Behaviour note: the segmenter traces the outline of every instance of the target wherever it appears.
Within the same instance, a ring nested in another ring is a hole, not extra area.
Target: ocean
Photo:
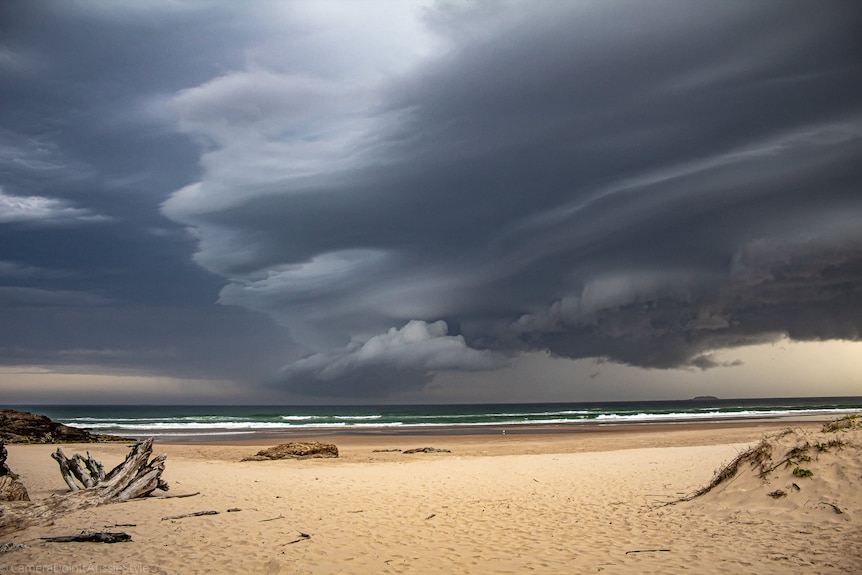
[[[56,421],[95,432],[136,438],[154,436],[168,440],[208,440],[248,438],[264,434],[379,433],[484,433],[504,427],[510,433],[526,432],[538,425],[558,426],[675,423],[761,419],[795,416],[833,416],[862,411],[862,396],[856,397],[835,397],[736,399],[697,398],[692,400],[619,402],[439,405],[287,406],[265,405],[234,406],[174,405],[17,405],[12,408],[46,415]]]

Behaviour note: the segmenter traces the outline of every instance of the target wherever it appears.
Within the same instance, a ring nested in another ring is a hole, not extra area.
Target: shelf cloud
[[[90,293],[96,302],[166,312],[158,334],[181,333],[174,348],[198,378],[228,370],[273,389],[316,398],[382,397],[422,389],[439,373],[505,370],[518,355],[540,352],[567,359],[593,358],[643,368],[709,370],[740,364],[716,359],[716,351],[790,338],[797,341],[859,340],[862,329],[862,63],[862,9],[842,2],[538,2],[364,3],[361,11],[351,3],[158,4],[146,18],[132,3],[16,4],[2,7],[3,133],[14,134],[15,153],[0,151],[0,220],[4,242],[22,237],[0,266],[6,299],[52,286],[65,296]],[[235,352],[207,363],[193,342],[197,327],[174,325],[168,310],[178,306],[206,320],[206,339]],[[82,275],[23,278],[21,269],[86,272]],[[66,237],[77,246],[47,256],[43,243]],[[7,327],[5,361],[21,363],[9,343],[22,328]],[[57,347],[69,349],[68,326],[56,328]],[[34,222],[64,224],[36,232]],[[155,369],[144,353],[137,369]]]

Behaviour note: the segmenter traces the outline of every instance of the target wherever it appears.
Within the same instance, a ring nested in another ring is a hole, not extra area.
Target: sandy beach
[[[815,477],[788,481],[776,471],[767,487],[741,473],[728,486],[691,501],[664,506],[705,486],[719,468],[767,435],[793,427],[793,437],[815,437],[820,422],[778,422],[629,426],[590,430],[472,435],[334,435],[316,439],[337,444],[339,459],[239,461],[278,440],[156,445],[155,453],[168,453],[165,474],[172,495],[200,492],[194,497],[163,499],[159,496],[70,513],[52,522],[0,536],[0,542],[24,545],[0,556],[0,573],[275,573],[298,574],[355,573],[776,573],[862,573],[862,462],[854,454],[856,435],[844,435],[839,449],[821,453],[808,464]],[[8,445],[10,467],[19,474],[34,501],[67,491],[47,445]],[[83,530],[125,531],[133,541],[113,544],[44,542],[42,537],[74,534]],[[128,451],[125,444],[63,445],[66,454],[88,451],[108,467],[120,462]],[[430,446],[450,452],[406,454],[396,450]],[[766,490],[790,489],[786,498],[766,497]],[[168,519],[204,510],[219,514]]]

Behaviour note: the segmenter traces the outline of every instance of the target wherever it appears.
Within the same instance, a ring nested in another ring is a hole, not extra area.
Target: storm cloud
[[[139,335],[151,347],[177,329],[174,371],[185,365],[206,373],[204,352],[191,343],[199,332],[227,351],[233,374],[254,363],[258,381],[308,397],[378,397],[427,385],[437,373],[502,369],[520,354],[541,351],[569,359],[591,358],[648,368],[720,369],[715,351],[785,338],[803,341],[860,340],[862,314],[862,9],[847,2],[619,2],[315,3],[215,5],[155,3],[149,12],[130,5],[7,3],[4,28],[19,27],[0,48],[0,62],[13,103],[0,128],[13,136],[0,151],[0,223],[5,237],[73,238],[78,249],[62,248],[67,264],[25,247],[0,256],[1,298],[20,311],[52,289],[66,310],[94,309],[185,309],[201,327],[173,320]],[[97,247],[107,238],[126,256],[111,259]],[[92,254],[88,269],[100,282],[82,280],[82,249]],[[50,34],[69,23],[83,23],[84,31]],[[6,362],[22,360],[7,342]],[[27,281],[23,270],[51,270]],[[23,32],[25,24],[41,31],[35,38]]]

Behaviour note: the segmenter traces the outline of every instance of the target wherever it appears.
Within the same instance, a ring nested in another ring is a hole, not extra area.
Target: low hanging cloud
[[[7,194],[0,187],[0,224],[19,223],[41,225],[68,225],[107,221],[106,217],[97,214],[88,209],[75,207],[71,202],[60,199],[38,196],[19,197]]]
[[[44,308],[49,307],[62,307],[69,308],[99,306],[106,306],[114,302],[109,299],[96,294],[63,290],[50,290],[26,287],[0,286],[0,306],[23,306]]]
[[[362,342],[352,342],[346,347],[317,354],[296,361],[282,369],[279,383],[309,395],[338,396],[372,395],[378,396],[397,391],[409,391],[424,386],[437,372],[486,370],[504,367],[506,359],[498,353],[471,349],[460,335],[448,335],[448,325],[442,321],[430,323],[414,320],[399,329],[392,328],[387,332]]]
[[[855,241],[817,241],[793,242],[756,241],[737,253],[726,276],[696,280],[673,275],[651,274],[602,280],[587,285],[580,294],[565,298],[534,314],[525,314],[510,327],[531,349],[548,349],[563,357],[581,357],[600,356],[624,363],[655,368],[690,366],[701,369],[738,364],[734,362],[720,363],[713,360],[710,351],[773,341],[787,336],[800,341],[819,341],[832,339],[859,340],[862,335],[857,307],[862,291],[862,244]]]
[[[299,393],[359,396],[422,386],[439,370],[497,369],[500,357],[541,349],[566,358],[601,358],[646,368],[717,368],[711,351],[788,337],[801,340],[860,339],[862,236],[862,115],[857,34],[858,6],[829,10],[805,3],[664,4],[539,2],[464,6],[440,3],[423,10],[422,50],[406,50],[396,64],[384,64],[378,51],[358,54],[350,68],[252,62],[175,93],[168,109],[182,132],[200,143],[201,178],[177,191],[163,204],[161,213],[191,230],[199,241],[195,261],[227,280],[218,301],[265,313],[287,329],[306,356],[283,368],[280,383]],[[314,54],[327,52],[320,46],[304,46]]]

